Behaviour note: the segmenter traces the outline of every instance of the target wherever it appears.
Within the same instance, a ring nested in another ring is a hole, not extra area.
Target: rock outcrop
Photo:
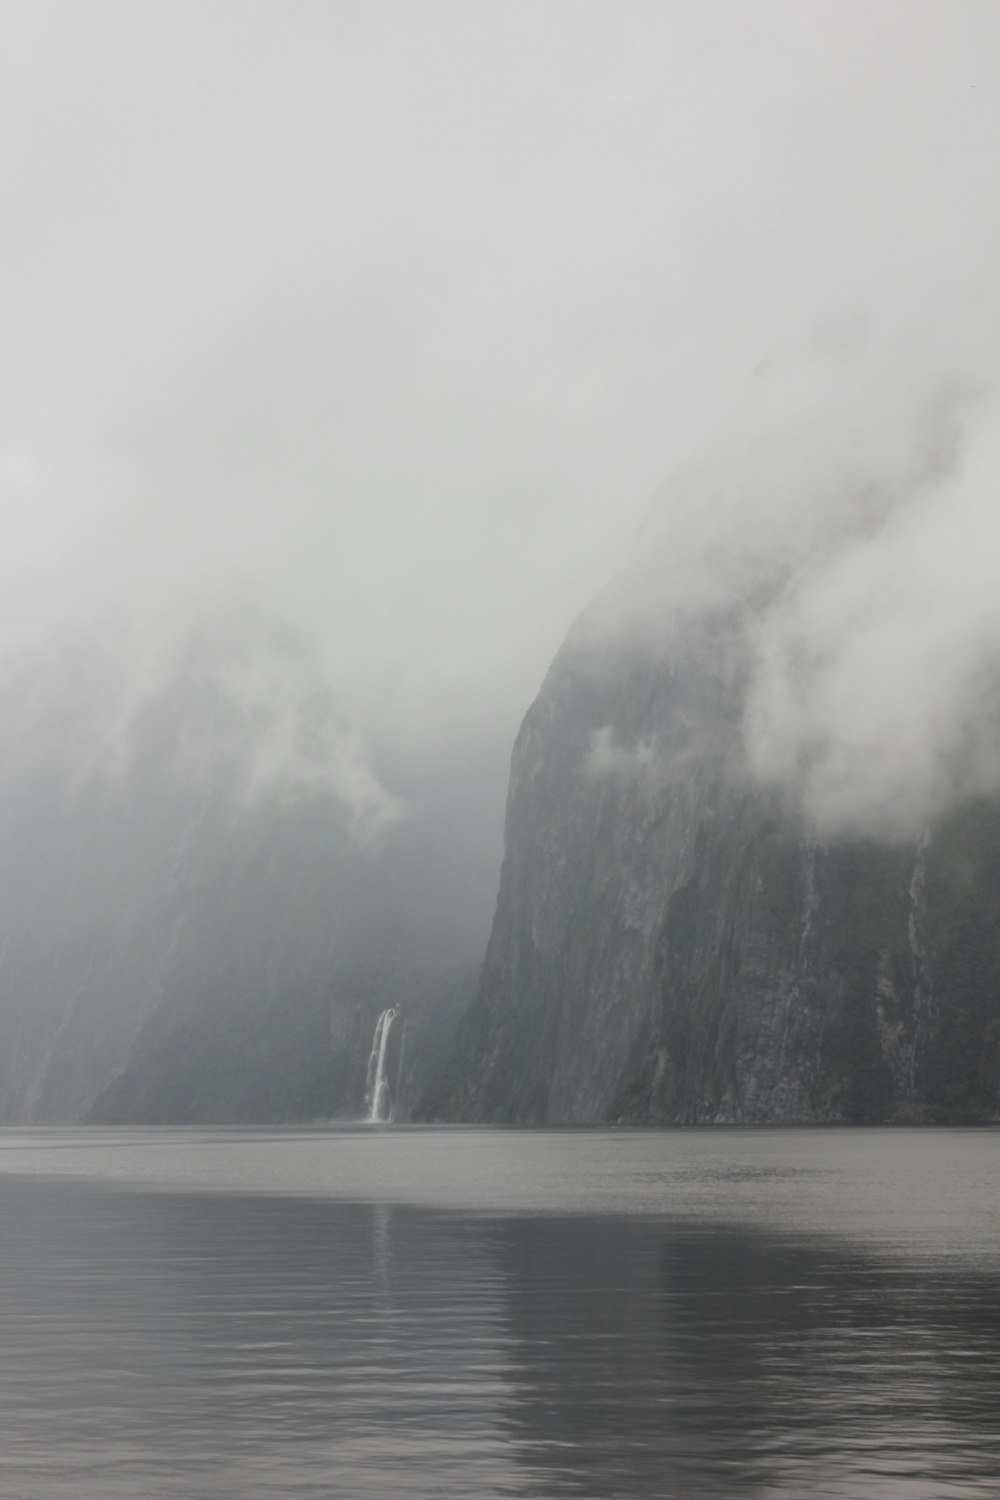
[[[1000,807],[980,800],[907,843],[818,836],[784,798],[751,779],[742,749],[746,678],[745,621],[736,609],[656,632],[593,629],[587,616],[569,636],[521,729],[513,755],[500,894],[480,988],[459,1030],[449,1095],[429,1101],[427,1114],[467,1120],[545,1123],[760,1123],[997,1118],[1000,1083]]]

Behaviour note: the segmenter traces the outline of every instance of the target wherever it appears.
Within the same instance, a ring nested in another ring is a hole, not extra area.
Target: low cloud
[[[585,758],[585,772],[595,780],[609,779],[626,783],[632,783],[651,777],[658,779],[662,775],[663,761],[652,738],[642,738],[631,744],[621,742],[612,726],[603,726],[592,732]]]
[[[72,702],[103,665],[71,677],[85,642],[117,637],[80,749],[110,766],[126,749],[168,666],[236,596],[308,647],[308,682],[292,687],[268,669],[248,688],[232,654],[225,673],[257,738],[252,786],[286,797],[323,784],[357,814],[357,831],[391,827],[401,801],[431,800],[467,859],[472,825],[483,871],[498,863],[507,746],[572,618],[626,556],[645,502],[665,473],[677,473],[648,525],[618,613],[668,634],[673,616],[727,605],[757,612],[747,744],[758,775],[788,783],[830,819],[869,818],[889,769],[860,790],[880,732],[848,644],[864,638],[864,553],[964,439],[968,389],[983,389],[997,322],[978,313],[1000,263],[998,6],[850,0],[753,4],[585,0],[332,4],[275,0],[36,0],[0,8],[0,93],[10,150],[0,163],[7,227],[0,301],[0,670],[19,681],[4,744],[40,693],[40,664]],[[944,805],[953,788],[990,780],[985,733],[942,729],[976,707],[971,685],[955,700],[943,689],[906,696],[932,771],[904,775],[906,809]],[[990,660],[942,631],[924,648],[949,658],[934,680],[979,681]],[[879,361],[865,352],[899,326],[920,330]],[[966,635],[988,638],[985,601]],[[322,692],[332,695],[326,729],[314,728]],[[891,635],[885,608],[870,648]],[[814,329],[808,356],[786,353]]]
[[[995,390],[963,413],[954,436],[954,450],[946,467],[930,467],[901,489],[882,494],[867,524],[851,524],[814,550],[764,610],[752,633],[752,672],[747,709],[747,745],[751,768],[764,780],[792,788],[820,828],[910,837],[939,815],[972,796],[1000,791],[1000,398]]]
[[[247,607],[234,606],[203,617],[183,635],[145,618],[141,630],[84,628],[21,649],[0,665],[0,783],[14,785],[41,772],[55,789],[78,790],[126,781],[141,761],[147,775],[152,761],[163,793],[175,782],[189,799],[209,795],[238,814],[267,805],[323,800],[340,809],[350,841],[358,848],[376,847],[410,812],[406,801],[388,789],[359,733],[342,712],[326,680],[323,664],[308,643]]]
[[[958,348],[948,338],[858,335],[831,348],[821,340],[760,370],[712,441],[675,476],[653,506],[631,564],[588,613],[582,633],[630,636],[699,672],[698,652],[713,673],[726,658],[734,692],[744,696],[744,758],[754,778],[781,791],[823,833],[909,839],[963,800],[1000,790],[1000,395],[988,330],[1000,327],[983,309],[977,336]],[[594,735],[587,762],[592,775],[666,775],[669,753],[644,740],[625,747],[605,728]],[[956,301],[956,331],[966,327]]]

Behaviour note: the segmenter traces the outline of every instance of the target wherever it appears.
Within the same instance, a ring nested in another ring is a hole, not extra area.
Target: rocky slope
[[[480,989],[459,1030],[449,1091],[426,1101],[430,1117],[529,1122],[805,1122],[997,1118],[1000,1083],[1000,809],[987,801],[968,806],[909,843],[818,838],[784,802],[748,777],[742,750],[745,674],[744,623],[736,609],[656,632],[597,630],[586,617],[571,634],[523,724],[513,755],[499,900]]]
[[[0,1122],[18,1124],[94,1121],[279,1120],[360,1113],[372,1033],[379,1010],[402,1001],[412,1035],[428,1032],[424,1073],[412,1048],[404,1064],[408,1091],[424,1087],[434,1067],[436,1001],[448,1026],[470,986],[467,958],[479,952],[489,913],[429,820],[405,816],[380,828],[387,800],[351,756],[334,707],[293,656],[243,628],[227,637],[199,640],[130,702],[126,726],[114,736],[122,688],[94,644],[0,674]],[[331,782],[340,755],[344,778]]]
[[[410,1118],[414,1101],[441,1087],[440,1071],[447,1063],[457,1021],[469,1003],[479,971],[478,964],[436,964],[371,958],[354,964],[326,963],[308,980],[273,993],[262,986],[198,991],[196,1001],[184,1007],[159,1006],[139,1033],[124,1067],[88,1109],[87,1123],[266,1123],[326,1119],[361,1119],[367,1112],[365,1085],[376,1020],[390,1005],[397,1010],[386,1057],[393,1120],[403,1123]]]

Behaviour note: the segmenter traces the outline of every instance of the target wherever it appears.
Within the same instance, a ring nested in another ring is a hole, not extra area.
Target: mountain
[[[404,1003],[398,1037],[428,1035],[426,1066],[412,1050],[397,1081],[416,1090],[433,1070],[435,1001],[448,1019],[484,940],[489,908],[430,817],[402,803],[381,785],[304,651],[245,617],[203,631],[153,668],[93,638],[4,664],[0,685],[0,1122],[18,1124],[96,1121],[278,1120],[361,1113],[371,1036],[380,1010]]]
[[[368,1110],[365,1087],[376,1021],[390,1006],[397,1011],[386,1052],[393,1120],[408,1121],[414,1100],[442,1087],[440,1072],[448,1063],[456,1024],[469,1003],[479,971],[479,963],[433,964],[373,957],[354,964],[330,963],[310,979],[274,992],[260,986],[198,991],[196,1002],[182,1008],[163,1006],[154,1011],[130,1050],[127,1063],[92,1104],[86,1115],[87,1123],[269,1123],[336,1118],[362,1119]]]
[[[889,820],[877,830],[822,821],[788,782],[761,779],[747,741],[760,622],[800,567],[761,545],[762,568],[724,547],[720,588],[647,532],[632,563],[572,628],[522,726],[511,761],[503,869],[484,961],[490,893],[469,873],[485,846],[472,781],[438,766],[434,785],[380,775],[302,644],[245,616],[215,622],[149,660],[117,641],[86,639],[0,661],[0,1123],[268,1122],[363,1116],[372,1039],[382,1011],[396,1010],[384,1061],[396,1119],[561,1123],[753,1123],[1000,1119],[1000,802],[984,794],[957,796],[918,825]],[[694,580],[685,598],[663,587],[666,576]],[[858,525],[874,524],[867,497]]]
[[[726,1123],[992,1120],[1000,1117],[1000,807],[990,799],[971,800],[908,841],[818,834],[789,798],[751,776],[744,746],[750,597],[737,606],[714,606],[650,627],[595,607],[571,631],[522,727],[513,753],[499,898],[480,985],[457,1033],[448,1091],[426,1100],[427,1117],[531,1123]]]

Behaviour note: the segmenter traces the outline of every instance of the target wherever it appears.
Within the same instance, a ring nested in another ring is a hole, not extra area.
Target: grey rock
[[[997,1118],[1000,1063],[1000,810],[991,802],[963,808],[916,842],[892,845],[864,839],[821,842],[787,802],[753,782],[745,767],[742,732],[746,670],[744,619],[734,610],[653,632],[601,633],[585,616],[560,652],[520,731],[513,754],[500,893],[480,987],[457,1035],[451,1094],[427,1112],[458,1119],[558,1123],[768,1123]]]

